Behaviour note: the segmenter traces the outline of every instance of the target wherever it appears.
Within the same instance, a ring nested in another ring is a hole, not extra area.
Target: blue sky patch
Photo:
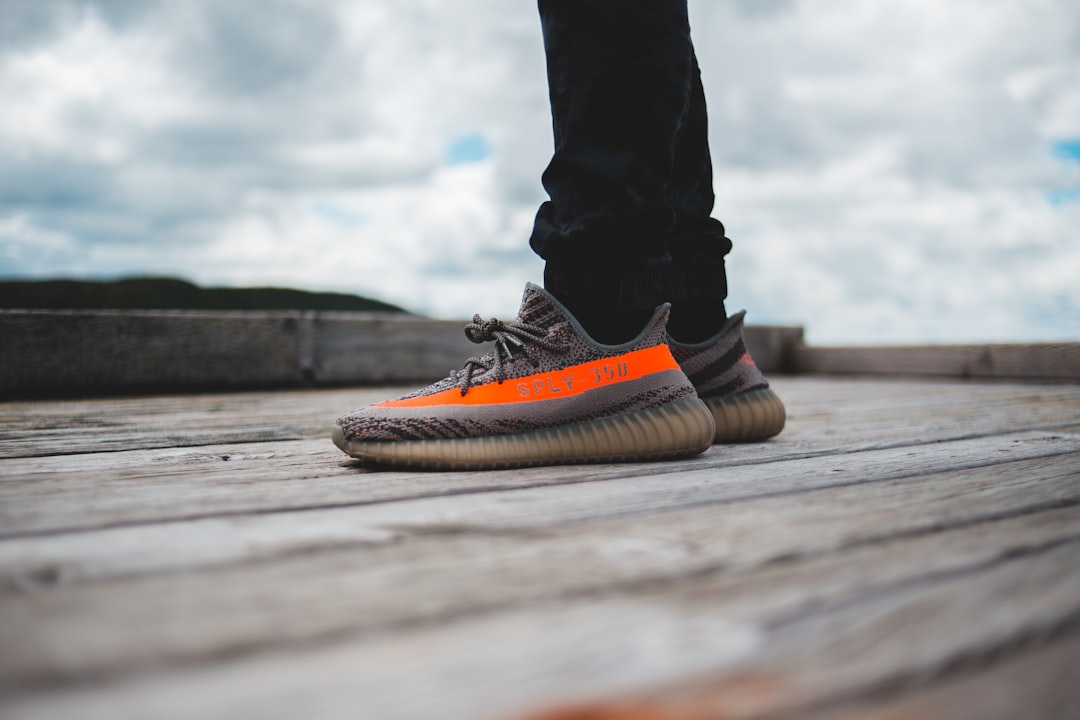
[[[450,165],[459,165],[480,162],[488,158],[492,153],[492,148],[486,137],[478,133],[458,137],[451,142],[446,153],[446,162]]]
[[[1054,156],[1063,160],[1080,163],[1080,138],[1072,138],[1053,142],[1052,149]],[[1080,201],[1080,188],[1073,187],[1048,191],[1045,198],[1052,206],[1059,206],[1070,203]]]
[[[1057,206],[1076,201],[1080,201],[1080,188],[1074,188],[1072,189],[1057,190],[1047,193],[1047,200],[1052,206]]]
[[[1080,163],[1080,138],[1074,138],[1072,139],[1057,141],[1053,143],[1053,151],[1054,155],[1060,158],[1074,161]]]

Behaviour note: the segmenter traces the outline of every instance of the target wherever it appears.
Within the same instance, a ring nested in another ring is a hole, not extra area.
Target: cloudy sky
[[[524,281],[540,279],[542,266],[526,245],[532,217],[544,195],[538,179],[552,151],[543,55],[535,4],[525,0],[0,0],[0,277],[112,277],[162,273],[214,285],[277,285],[362,293],[445,318],[514,313]],[[748,307],[751,323],[804,324],[813,343],[1080,340],[1080,3],[1068,0],[690,0],[691,20],[707,92],[719,217],[736,243],[729,261],[730,307]]]

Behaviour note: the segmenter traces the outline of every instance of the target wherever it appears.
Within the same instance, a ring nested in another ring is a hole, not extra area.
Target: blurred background
[[[541,279],[542,264],[526,246],[533,216],[544,195],[539,178],[551,151],[544,59],[535,3],[522,0],[183,0],[0,0],[0,279],[168,275],[207,285],[268,285],[362,294],[440,318],[514,314],[524,281]],[[1080,4],[1070,0],[904,0],[690,0],[691,21],[708,100],[719,217],[736,244],[728,260],[731,308],[747,307],[754,324],[804,324],[814,344],[1080,340]]]

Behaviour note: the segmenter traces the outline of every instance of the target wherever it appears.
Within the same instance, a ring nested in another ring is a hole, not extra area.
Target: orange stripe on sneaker
[[[679,368],[667,345],[662,344],[621,355],[572,366],[559,370],[506,380],[502,383],[493,382],[471,387],[463,397],[458,387],[429,395],[377,403],[372,407],[387,408],[402,408],[453,405],[483,405],[513,403],[571,397],[601,387],[640,378],[655,373]]]

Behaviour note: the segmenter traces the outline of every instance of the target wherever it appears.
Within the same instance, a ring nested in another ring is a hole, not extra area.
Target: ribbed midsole
[[[712,412],[716,427],[714,443],[748,442],[761,440],[777,435],[783,428],[786,421],[786,412],[783,403],[771,388],[762,388],[747,392],[706,399],[705,403]]]
[[[351,456],[374,464],[433,469],[488,469],[537,465],[635,461],[691,456],[701,453],[712,444],[716,430],[713,415],[702,401],[693,396],[630,413],[524,433],[476,438],[369,442],[346,440],[340,427],[335,426],[333,436],[336,445]]]

